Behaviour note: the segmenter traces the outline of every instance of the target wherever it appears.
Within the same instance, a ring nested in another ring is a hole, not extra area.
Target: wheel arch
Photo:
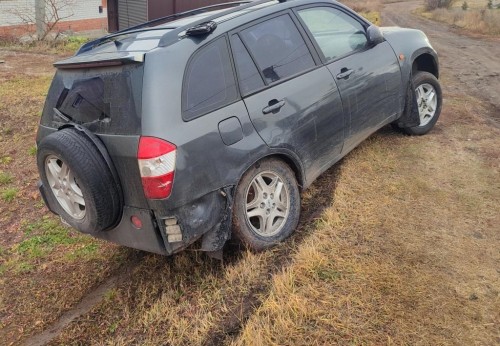
[[[301,164],[299,158],[290,152],[283,152],[273,152],[259,158],[247,166],[242,172],[240,176],[236,185],[238,185],[245,173],[254,165],[263,160],[275,158],[280,160],[287,164],[294,173],[296,179],[298,184],[299,190],[302,191],[306,186],[305,175]]]
[[[416,57],[413,61],[412,66],[412,74],[414,74],[418,71],[422,71],[431,73],[437,78],[439,78],[439,73],[438,64],[435,57],[429,53],[422,53]]]

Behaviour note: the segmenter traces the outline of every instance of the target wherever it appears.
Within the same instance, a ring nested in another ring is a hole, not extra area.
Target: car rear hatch
[[[143,67],[146,52],[158,46],[159,39],[169,30],[167,29],[131,33],[113,37],[109,40],[99,40],[94,44],[87,45],[74,56],[54,64],[57,70],[47,96],[40,124],[38,141],[49,133],[71,124],[84,127],[102,140],[117,170],[123,190],[125,205],[146,209],[148,205],[144,197],[137,161],[137,150],[141,132]]]

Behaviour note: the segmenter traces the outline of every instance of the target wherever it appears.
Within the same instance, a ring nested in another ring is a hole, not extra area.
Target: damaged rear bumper
[[[210,193],[196,200],[181,207],[163,212],[127,206],[123,206],[123,213],[120,221],[117,226],[110,230],[106,231],[89,233],[89,235],[128,247],[164,255],[169,255],[179,252],[197,240],[202,238],[201,251],[214,252],[222,249],[223,245],[230,236],[232,208],[232,188],[227,187]],[[39,181],[38,187],[44,201],[50,211],[57,214],[48,202],[44,185]],[[137,217],[142,225],[138,227],[131,221]]]

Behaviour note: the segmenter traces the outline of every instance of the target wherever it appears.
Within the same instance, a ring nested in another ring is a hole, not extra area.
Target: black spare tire
[[[42,139],[38,146],[37,165],[44,188],[47,201],[51,209],[62,217],[69,224],[83,233],[93,233],[107,230],[115,226],[122,214],[122,202],[120,185],[112,171],[113,167],[104,158],[104,146],[100,149],[85,133],[74,128],[67,128],[53,133]]]

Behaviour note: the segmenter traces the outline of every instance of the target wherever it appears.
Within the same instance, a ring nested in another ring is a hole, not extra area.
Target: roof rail
[[[153,25],[170,21],[184,17],[191,16],[212,10],[223,7],[231,6],[241,8],[241,5],[247,5],[251,4],[252,6],[263,1],[236,1],[212,5],[190,10],[184,12],[178,13],[148,21],[132,27],[118,31],[113,33],[89,42],[83,45],[79,49],[76,54],[77,55],[90,50],[96,46],[100,44],[109,40],[114,37],[119,36],[125,33],[131,33],[143,31],[145,30],[139,30],[141,29],[147,28]]]
[[[178,40],[173,38],[171,38],[178,35],[192,27],[212,21],[220,17],[249,8],[265,3],[278,1],[279,3],[286,2],[286,0],[254,0],[252,1],[247,1],[239,6],[232,8],[227,9],[227,10],[220,13],[214,14],[193,22],[188,25],[176,28],[170,32],[162,36],[158,45],[160,47],[168,46],[170,44]]]
[[[122,30],[113,33],[89,42],[81,46],[75,55],[77,55],[91,50],[95,47],[120,35],[151,30],[162,30],[166,29],[165,27],[157,28],[149,28],[150,26],[161,23],[170,21],[184,17],[191,16],[219,8],[229,6],[233,6],[225,11],[202,19],[194,22],[187,26],[180,28],[169,28],[172,29],[177,29],[178,33],[182,32],[189,28],[200,24],[205,23],[222,16],[261,4],[276,0],[248,0],[246,1],[236,1],[230,2],[207,6],[167,16],[159,18]],[[159,46],[163,46],[167,44],[164,34],[160,41]],[[277,0],[281,3],[287,0]]]

